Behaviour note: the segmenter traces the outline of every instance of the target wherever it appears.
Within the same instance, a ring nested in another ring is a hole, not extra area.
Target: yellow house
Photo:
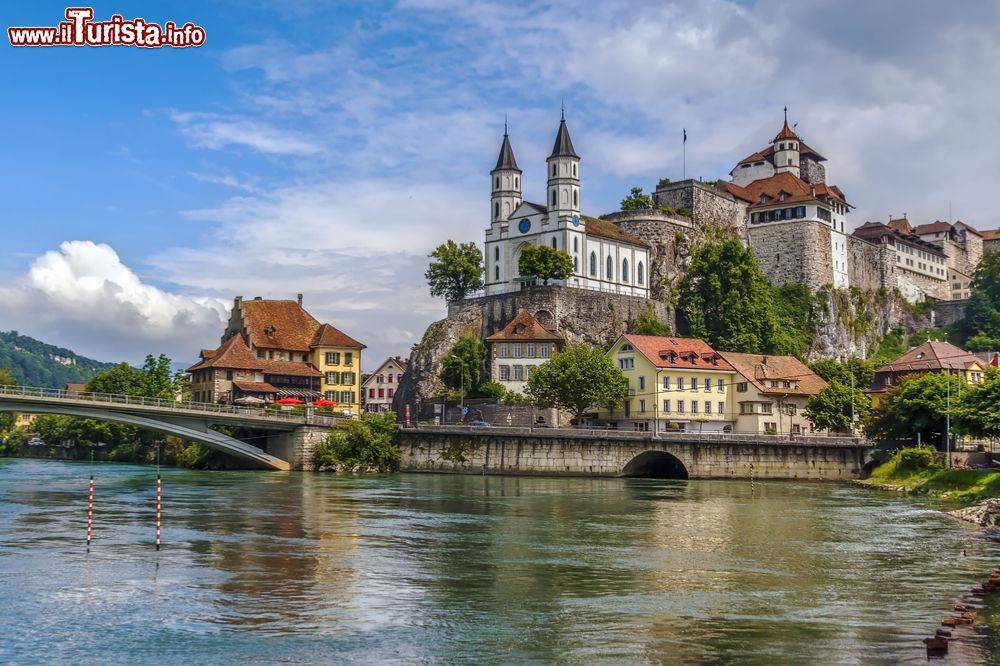
[[[324,399],[338,403],[344,410],[356,415],[361,414],[361,354],[365,346],[328,324],[322,324],[317,331],[311,344],[312,363],[323,373],[321,388]]]
[[[731,389],[736,372],[732,365],[702,340],[696,339],[625,334],[618,338],[607,353],[628,380],[628,396],[620,408],[602,410],[601,417],[621,429],[661,432],[671,430],[685,430],[699,432],[727,432],[732,430],[735,420]]]
[[[872,387],[866,392],[871,396],[873,408],[878,406],[887,392],[899,384],[902,378],[908,375],[932,372],[946,372],[951,375],[961,377],[966,384],[976,384],[983,380],[985,362],[972,353],[946,342],[928,341],[916,347],[876,370]]]

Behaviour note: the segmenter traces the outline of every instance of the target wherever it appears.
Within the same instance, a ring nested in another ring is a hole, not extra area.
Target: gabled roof
[[[1000,229],[995,230],[988,230],[981,232],[982,238],[986,241],[995,241],[1000,240]]]
[[[277,393],[279,390],[269,383],[265,382],[245,381],[233,381],[234,386],[245,392],[256,393]]]
[[[727,361],[760,392],[772,394],[813,395],[821,391],[827,384],[821,377],[812,371],[803,363],[793,356],[776,356],[727,352],[720,352],[723,358]],[[765,381],[790,381],[792,387],[776,386],[767,386]]]
[[[941,221],[936,221],[932,223],[919,225],[913,231],[918,235],[924,235],[934,233],[950,232],[953,226],[947,222]]]
[[[818,200],[822,196],[834,198],[846,204],[846,198],[838,187],[821,183],[813,185],[790,172],[785,171],[769,177],[756,180],[742,187],[729,183],[721,183],[722,188],[734,195],[750,203],[749,208]],[[778,200],[778,194],[783,191],[787,193],[786,199],[782,202]],[[768,199],[764,204],[760,202],[761,195],[766,195]]]
[[[329,324],[322,324],[316,331],[310,344],[310,348],[317,347],[345,347],[350,348],[365,349],[366,346],[350,337]]]
[[[546,206],[540,204],[527,201],[522,201],[522,206],[527,206],[533,209],[538,213],[547,214],[548,210]]]
[[[522,310],[500,331],[486,338],[485,342],[516,341],[551,341],[564,342],[563,338],[554,332],[545,328],[528,311]]]
[[[566,156],[579,158],[579,156],[575,153],[566,124],[564,117],[560,123],[553,149],[550,157],[559,157]]]
[[[972,226],[960,220],[954,222],[956,227],[960,226],[970,232],[978,236],[982,236],[981,232]]]
[[[604,238],[619,242],[627,243],[641,247],[648,248],[649,244],[642,240],[623,230],[616,224],[610,221],[586,216],[580,216],[585,222],[587,235]]]
[[[516,163],[508,135],[505,130],[501,147],[497,162],[494,171],[501,170],[513,170],[521,172]]]
[[[684,370],[688,369],[734,371],[733,365],[701,339],[682,338],[665,336],[651,336],[626,334],[621,336],[657,368]]]
[[[927,341],[902,355],[876,370],[877,373],[893,372],[904,373],[950,369],[955,370],[965,370],[973,364],[981,365],[981,360],[973,354],[947,342],[933,341]]]
[[[906,218],[902,218],[890,219],[887,225],[890,228],[898,231],[904,234],[911,234],[915,231],[912,226]]]
[[[245,343],[242,336],[235,334],[221,344],[210,356],[204,356],[200,362],[188,368],[187,372],[210,368],[260,370],[263,361],[257,358]]]
[[[903,242],[918,246],[924,250],[940,256],[945,256],[942,248],[934,243],[923,239],[914,233],[904,233],[885,224],[877,222],[867,221],[866,223],[858,227],[852,232],[852,236],[871,242],[879,242],[883,237],[890,236],[896,241]]]
[[[251,344],[258,348],[277,349],[308,352],[314,336],[320,325],[296,300],[242,300],[243,316]]]
[[[322,373],[312,364],[299,362],[267,360],[263,359],[259,361],[261,370],[267,375],[280,375],[314,377],[321,377]]]

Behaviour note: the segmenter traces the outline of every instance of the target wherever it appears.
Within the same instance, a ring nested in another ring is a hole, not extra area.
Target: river
[[[838,664],[925,663],[922,645],[961,594],[1000,564],[1000,546],[934,510],[940,504],[833,484],[796,482],[668,481],[629,479],[560,479],[406,474],[360,477],[296,473],[164,470],[163,549],[153,549],[155,470],[139,466],[0,459],[0,662],[57,664],[470,663],[569,663]],[[983,634],[950,663],[993,662],[992,640]],[[95,475],[96,492],[93,548],[84,552],[88,474]]]

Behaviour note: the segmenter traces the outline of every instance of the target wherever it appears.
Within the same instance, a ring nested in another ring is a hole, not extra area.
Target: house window
[[[711,385],[712,383],[711,378],[705,378],[704,381],[704,391],[707,392],[711,391]]]
[[[554,236],[551,240],[551,246],[553,249],[557,249],[557,240]]]
[[[375,389],[373,388],[369,388],[369,398],[374,400],[375,396]],[[327,393],[331,393],[333,392],[329,392]]]
[[[643,398],[638,401],[639,403],[639,413],[645,413],[645,406],[646,402]]]
[[[670,390],[670,380],[669,376],[664,376],[663,379],[663,390],[667,391]]]
[[[748,383],[746,382],[740,382],[736,384],[736,391],[739,392],[747,392],[748,388]]]
[[[609,255],[606,261],[606,279],[611,280],[613,279],[614,272],[613,267],[613,262],[611,256]]]
[[[639,383],[639,390],[644,392],[645,388],[645,377],[641,375],[638,379]]]
[[[637,282],[640,286],[644,284],[644,270],[643,263],[639,262],[637,265]]]
[[[678,377],[676,387],[678,391],[686,390],[685,389],[685,381],[683,377]]]
[[[385,396],[385,389],[383,388],[379,388],[378,391],[378,397],[380,398],[384,398]]]
[[[699,406],[698,401],[694,400],[692,400],[691,405],[691,413],[694,414],[698,414],[699,412]]]
[[[772,412],[772,404],[770,403],[763,403],[761,406],[761,412],[767,414],[771,414]]]
[[[228,381],[232,381],[233,377],[233,371],[231,370],[227,370],[226,373],[226,380]]]
[[[503,343],[499,345],[498,356],[501,357],[509,357],[509,348],[507,343]]]
[[[504,365],[499,366],[500,379],[505,381],[510,379],[510,366]]]
[[[531,358],[535,357],[535,343],[526,343],[525,348],[526,346],[526,357]]]
[[[596,277],[597,275],[597,260],[596,253],[591,252],[590,257],[590,275]]]
[[[717,382],[717,391],[721,393],[725,391],[725,386],[724,379],[718,377]]]
[[[685,413],[685,401],[683,400],[678,400],[677,403],[677,412],[681,414]]]
[[[336,384],[340,383],[338,380],[337,376],[339,373],[330,371],[326,373],[326,384]]]
[[[340,352],[325,352],[325,365],[340,365]]]
[[[578,252],[579,248],[578,247],[578,242],[579,238],[575,237],[573,239],[573,248],[574,252]]]
[[[691,380],[690,390],[693,391],[697,391],[698,389],[698,381],[697,377],[692,377]]]
[[[393,383],[393,376],[391,373],[386,376],[386,383]]]
[[[663,403],[663,409],[664,413],[669,413],[671,410],[671,401],[669,400],[664,400]]]
[[[619,358],[619,366],[621,370],[629,370],[634,368],[634,358]]]
[[[719,401],[717,407],[718,405],[718,412],[720,415],[724,415],[726,410],[726,406],[725,408],[726,403],[722,401]]]
[[[353,365],[353,352],[344,352],[344,365],[349,366]]]
[[[521,365],[514,365],[514,381],[520,381],[524,379],[523,366]]]
[[[522,347],[521,343],[513,343],[512,348],[513,346],[513,355],[516,359],[522,357]]]
[[[548,358],[550,354],[550,348],[549,343],[539,343],[539,353],[540,357],[544,358]]]
[[[705,401],[704,404],[704,410],[705,414],[711,414],[712,412],[712,402],[710,401]]]
[[[379,374],[377,378],[377,383],[385,383],[385,380],[384,375]]]

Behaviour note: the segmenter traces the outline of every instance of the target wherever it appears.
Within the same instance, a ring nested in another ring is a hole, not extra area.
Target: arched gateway
[[[671,479],[688,479],[688,472],[681,460],[672,454],[662,451],[646,451],[635,457],[627,463],[622,471],[621,476],[628,477]]]

